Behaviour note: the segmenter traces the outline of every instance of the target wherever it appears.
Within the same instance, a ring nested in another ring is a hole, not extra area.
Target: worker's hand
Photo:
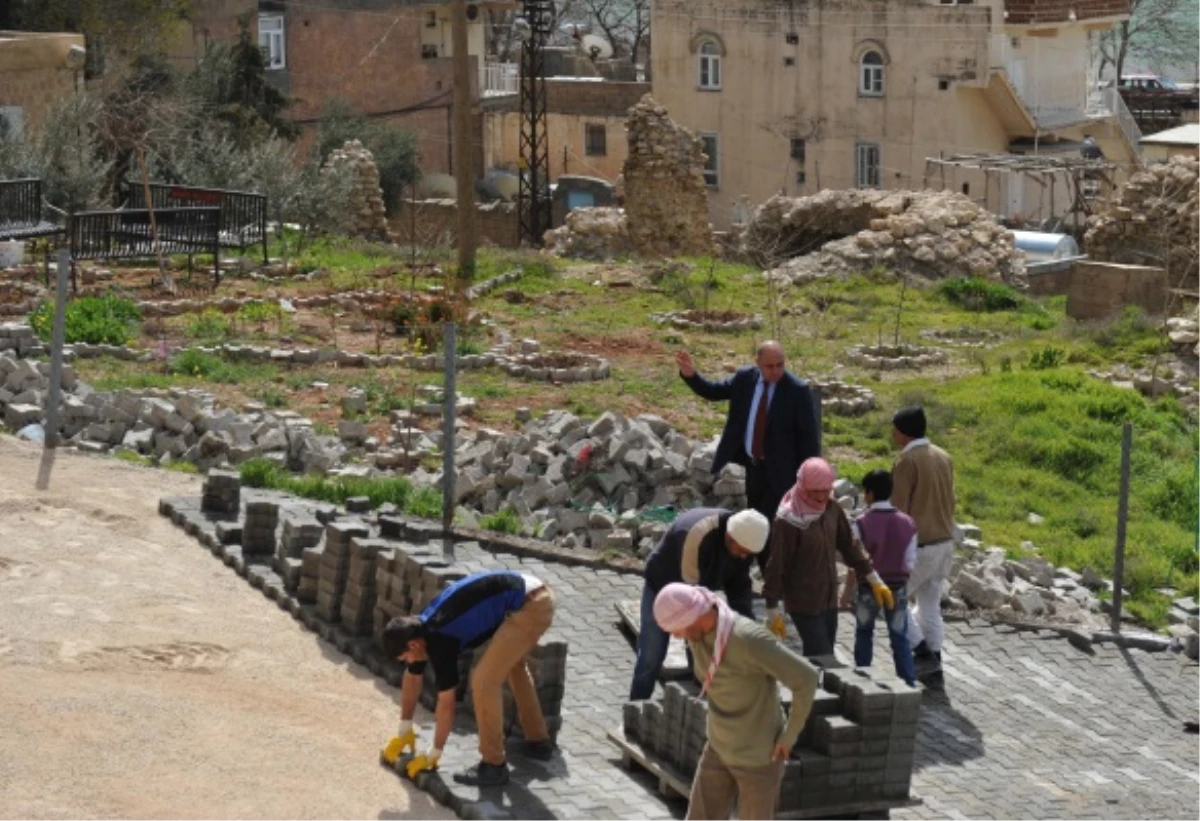
[[[888,610],[894,609],[894,597],[892,592],[885,584],[879,583],[871,583],[871,589],[876,601],[879,606]]]
[[[774,746],[771,757],[771,761],[785,761],[789,758],[791,751],[789,747],[782,743],[776,743]]]
[[[680,374],[686,378],[690,378],[694,376],[696,372],[694,365],[689,353],[685,351],[677,351],[675,357]]]
[[[786,635],[786,626],[783,616],[779,610],[774,608],[769,608],[766,613],[766,625],[769,631],[782,641]]]
[[[406,764],[406,771],[409,778],[415,780],[418,774],[424,771],[433,771],[438,768],[438,764],[441,754],[441,750],[434,748],[423,754],[417,755]]]
[[[406,749],[414,753],[416,752],[416,739],[415,730],[410,728],[404,734],[392,737],[381,752],[381,756],[386,763],[390,765],[394,765],[396,761]]]

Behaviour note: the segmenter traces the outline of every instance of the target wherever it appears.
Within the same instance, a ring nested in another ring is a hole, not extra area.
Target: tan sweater
[[[760,624],[737,614],[724,658],[708,690],[707,738],[714,750],[727,767],[757,768],[769,764],[775,743],[784,743],[790,748],[794,745],[808,717],[818,683],[818,672],[810,663],[781,644]],[[698,641],[690,642],[696,677],[703,682],[711,659],[716,635],[715,629]],[[781,682],[792,691],[793,701],[786,723],[776,682]]]
[[[953,538],[954,514],[956,501],[953,484],[953,471],[951,459],[943,449],[926,442],[902,452],[893,469],[893,489],[891,501],[895,507],[913,518],[918,530],[918,544],[923,545]]]

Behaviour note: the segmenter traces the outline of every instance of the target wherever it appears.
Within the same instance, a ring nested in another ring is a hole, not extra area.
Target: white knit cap
[[[770,525],[767,519],[756,510],[749,509],[738,512],[729,518],[727,526],[727,533],[743,548],[754,554],[760,553],[764,548],[769,532]]]

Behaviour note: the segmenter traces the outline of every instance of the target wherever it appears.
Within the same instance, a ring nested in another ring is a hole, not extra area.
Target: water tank
[[[1063,234],[1016,230],[1013,232],[1016,248],[1025,252],[1028,259],[1032,261],[1053,260],[1077,257],[1080,253],[1077,243],[1071,235]]]

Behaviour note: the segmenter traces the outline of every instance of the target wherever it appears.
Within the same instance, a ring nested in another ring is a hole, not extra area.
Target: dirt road
[[[155,512],[160,494],[199,494],[199,478],[64,452],[46,465],[39,448],[0,436],[0,817],[177,818],[447,818],[448,812],[377,765],[377,750],[396,725],[395,691],[329,648]]]

